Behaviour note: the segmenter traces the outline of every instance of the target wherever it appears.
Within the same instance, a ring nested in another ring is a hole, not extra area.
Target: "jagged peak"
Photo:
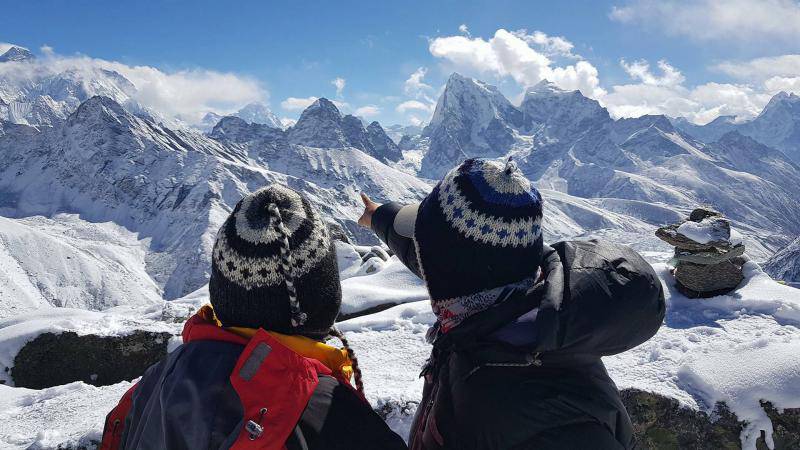
[[[378,130],[378,129],[385,132],[385,131],[378,121],[373,121],[367,126],[367,130]]]
[[[546,79],[543,79],[534,85],[526,88],[525,96],[533,95],[552,94],[569,92],[559,87],[554,83]]]
[[[70,118],[77,118],[86,117],[91,114],[99,112],[105,115],[114,116],[127,116],[128,114],[120,104],[111,98],[106,96],[93,96],[80,104],[76,111],[71,114]]]
[[[27,48],[17,46],[12,46],[5,52],[0,56],[0,62],[15,62],[28,61],[36,58]]]
[[[772,111],[786,107],[793,108],[800,106],[800,96],[793,93],[789,93],[785,91],[781,91],[773,96],[758,116],[762,116]]]
[[[315,122],[319,120],[330,120],[335,122],[339,122],[342,120],[342,116],[339,110],[333,102],[325,98],[319,98],[304,110],[294,127],[297,128],[302,127],[310,121]]]

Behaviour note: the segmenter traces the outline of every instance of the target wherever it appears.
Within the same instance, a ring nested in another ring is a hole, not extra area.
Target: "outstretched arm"
[[[362,193],[361,196],[365,206],[364,212],[357,222],[362,226],[370,228],[398,257],[403,264],[416,275],[422,279],[415,247],[413,239],[404,236],[397,233],[394,227],[394,221],[397,214],[403,205],[395,202],[380,205],[372,201],[366,194]]]

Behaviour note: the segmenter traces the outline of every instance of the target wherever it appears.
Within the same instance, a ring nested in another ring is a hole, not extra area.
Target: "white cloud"
[[[232,73],[226,73],[202,69],[182,70],[170,73],[148,66],[128,66],[114,62],[111,67],[132,82],[137,88],[135,100],[168,116],[179,117],[191,123],[199,123],[205,112],[210,110],[222,113],[232,112],[251,102],[267,100],[267,94],[258,81]]]
[[[772,77],[764,82],[765,87],[769,93],[774,94],[781,91],[790,92],[800,95],[800,77]]]
[[[744,84],[734,84],[710,82],[689,88],[683,85],[685,80],[680,71],[665,61],[658,61],[663,75],[657,76],[650,71],[648,61],[638,61],[629,64],[622,60],[621,64],[631,77],[639,83],[613,86],[610,92],[600,98],[601,103],[608,108],[611,114],[616,117],[636,117],[646,114],[663,114],[673,117],[685,117],[691,121],[701,124],[706,123],[721,115],[732,115],[744,119],[757,115],[768,101],[771,95],[763,89]]]
[[[487,40],[479,37],[452,36],[438,37],[431,40],[429,44],[429,50],[432,55],[445,61],[457,70],[475,74],[480,77],[490,76],[500,79],[509,77],[522,87],[530,86],[546,79],[565,89],[573,90],[578,88],[585,96],[596,97],[603,95],[605,91],[599,85],[598,73],[595,67],[586,61],[580,61],[573,65],[556,66],[548,56],[532,47],[537,41],[546,42],[547,36],[528,35],[523,32],[510,32],[504,29],[498,29],[493,37]]]
[[[381,113],[380,108],[374,105],[366,105],[356,109],[354,112],[354,116],[371,117],[375,116]]]
[[[395,109],[399,113],[404,114],[409,111],[416,110],[422,111],[428,113],[432,113],[435,106],[435,104],[426,103],[416,100],[408,100],[399,104]]]
[[[268,94],[257,80],[230,72],[221,72],[199,68],[170,71],[166,71],[150,66],[136,66],[84,56],[66,56],[55,54],[51,47],[43,46],[42,56],[31,63],[3,69],[2,76],[8,80],[32,80],[68,71],[74,72],[80,77],[87,80],[103,78],[102,70],[116,71],[136,86],[135,92],[131,93],[132,99],[169,119],[178,118],[192,124],[199,123],[209,110],[222,114],[232,113],[249,103],[257,101],[265,102],[268,98]]]
[[[778,56],[757,58],[747,61],[726,61],[712,66],[712,69],[717,70],[736,78],[750,80],[762,80],[776,76],[783,77],[800,76],[800,54],[790,54]]]
[[[680,71],[671,66],[667,61],[663,60],[658,61],[658,65],[662,72],[662,76],[657,76],[652,73],[648,62],[644,60],[638,60],[628,64],[623,58],[619,63],[623,68],[632,78],[640,80],[644,84],[658,86],[674,86],[682,84],[685,80],[685,78]]]
[[[539,31],[535,31],[529,34],[526,29],[521,29],[512,33],[531,44],[538,46],[545,54],[553,56],[563,56],[573,58],[581,58],[571,52],[574,47],[574,44],[565,38],[560,36],[550,36],[543,32]]]
[[[412,115],[407,118],[409,124],[416,126],[420,126],[424,124],[423,120],[415,116]]]
[[[289,97],[282,101],[280,104],[283,109],[289,111],[300,111],[305,109],[316,101],[319,97],[312,96],[304,98]]]
[[[344,89],[346,85],[346,81],[344,78],[338,77],[331,81],[331,83],[336,89],[336,93],[337,97],[341,97]]]
[[[408,95],[415,98],[421,98],[426,97],[429,93],[433,92],[433,87],[422,81],[427,73],[427,68],[423,67],[418,67],[408,78],[404,83],[404,92]]]
[[[459,32],[467,36],[470,36],[470,33],[467,25],[465,24],[460,24],[458,28]]]
[[[670,34],[687,36],[699,40],[733,40],[747,42],[769,42],[773,39],[791,40],[800,38],[800,3],[794,0],[630,0],[623,6],[614,6],[609,14],[610,18],[622,23],[634,23],[642,26],[665,31]]]

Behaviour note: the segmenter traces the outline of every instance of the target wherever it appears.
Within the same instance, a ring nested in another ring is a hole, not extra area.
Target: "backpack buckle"
[[[254,421],[250,420],[245,424],[245,429],[249,434],[250,440],[254,440],[261,436],[263,432],[263,427]]]

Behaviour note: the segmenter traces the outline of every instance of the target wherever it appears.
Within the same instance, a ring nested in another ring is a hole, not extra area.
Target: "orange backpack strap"
[[[242,426],[232,448],[237,449],[282,449],[290,434],[298,422],[318,383],[318,368],[316,364],[292,351],[262,330],[258,330],[245,348],[230,377],[230,381],[241,401],[244,412]]]

